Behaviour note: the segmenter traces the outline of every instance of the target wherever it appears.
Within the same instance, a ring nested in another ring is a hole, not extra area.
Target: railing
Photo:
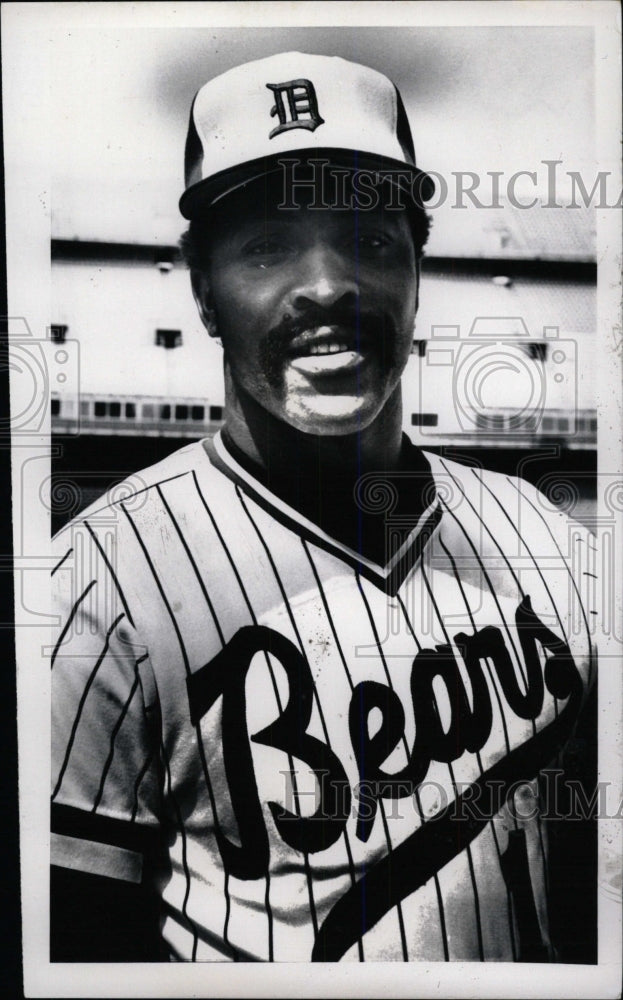
[[[173,399],[160,397],[81,394],[80,398],[72,397],[62,397],[53,394],[51,401],[51,425],[53,434],[74,436],[78,434],[97,435],[200,437],[215,432],[223,423],[223,406],[219,403],[210,403],[204,399]]]
[[[53,395],[51,402],[52,433],[59,436],[98,435],[151,436],[197,438],[214,433],[222,425],[224,410],[222,403],[211,403],[205,399],[83,394],[78,398]],[[518,416],[515,411],[501,409],[475,412],[458,427],[450,429],[437,413],[405,413],[404,427],[420,444],[433,446],[459,441],[482,447],[533,447],[543,442],[555,442],[572,449],[590,449],[597,445],[597,419],[595,409],[578,410],[546,409],[541,412]]]
[[[565,448],[587,450],[595,448],[597,443],[597,415],[594,409],[573,410],[548,408],[519,415],[516,410],[499,408],[480,411],[462,411],[460,424],[457,418],[450,424],[447,413],[421,412],[410,413],[405,427],[420,445],[438,445],[453,444],[458,441],[483,447],[530,448],[544,444],[555,443]]]

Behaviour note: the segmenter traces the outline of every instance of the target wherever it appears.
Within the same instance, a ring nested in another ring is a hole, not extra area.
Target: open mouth
[[[324,326],[314,329],[305,331],[294,339],[289,346],[288,354],[290,366],[296,370],[306,374],[327,374],[347,371],[355,368],[364,361],[367,345],[367,339],[343,328]]]
[[[347,343],[331,341],[329,342],[311,344],[308,351],[309,355],[319,355],[334,354],[347,351],[349,350]]]

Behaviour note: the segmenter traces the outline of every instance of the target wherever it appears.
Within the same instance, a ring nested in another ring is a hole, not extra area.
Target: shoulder
[[[426,452],[426,457],[430,463],[436,489],[445,516],[446,530],[453,521],[456,531],[471,525],[472,532],[476,524],[485,549],[496,540],[518,540],[525,546],[533,546],[535,555],[551,553],[568,560],[575,544],[586,544],[592,537],[589,531],[526,479],[478,467],[470,466]]]
[[[557,510],[538,489],[522,478],[498,472],[478,466],[468,465],[436,454],[425,452],[426,457],[430,464],[435,484],[440,493],[441,499],[447,502],[456,501],[461,497],[466,501],[482,503],[510,502],[514,505],[518,502],[540,502],[549,513]]]
[[[79,534],[91,535],[93,530],[113,525],[117,528],[127,520],[125,515],[135,513],[145,507],[151,493],[184,477],[192,477],[193,473],[219,481],[223,478],[211,466],[202,440],[185,446],[153,465],[140,470],[116,484],[60,529],[53,539],[54,548],[61,551],[66,548],[68,540]]]
[[[61,529],[52,541],[51,551],[54,561],[52,573],[52,592],[54,604],[67,609],[73,608],[78,595],[86,594],[85,612],[101,618],[104,609],[108,618],[110,607],[120,612],[128,605],[138,609],[158,600],[158,581],[174,572],[174,564],[182,545],[192,548],[201,529],[204,500],[227,510],[231,506],[229,482],[210,462],[203,443],[199,441],[178,450],[163,460],[132,475],[114,486]]]
[[[180,449],[162,461],[138,472],[115,486],[66,525],[53,539],[52,604],[61,630],[59,640],[66,654],[70,648],[72,658],[77,648],[93,651],[92,644],[98,642],[108,648],[113,641],[122,643],[132,666],[137,643],[149,650],[155,639],[159,641],[177,586],[188,583],[183,571],[190,564],[185,555],[202,543],[201,496],[212,497],[228,491],[225,479],[212,465],[201,441]],[[226,494],[219,502],[225,509],[229,498]]]

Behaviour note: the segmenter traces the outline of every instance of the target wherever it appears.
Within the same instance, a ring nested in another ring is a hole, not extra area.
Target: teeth
[[[334,354],[347,351],[348,349],[346,344],[333,342],[329,343],[325,342],[325,343],[311,345],[309,349],[309,354],[314,355]]]

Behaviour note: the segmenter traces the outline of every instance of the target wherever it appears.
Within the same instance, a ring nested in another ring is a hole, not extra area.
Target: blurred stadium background
[[[590,192],[594,179],[592,34],[586,29],[376,29],[335,28],[124,32],[61,34],[55,43],[52,112],[54,119],[51,264],[52,294],[49,336],[74,375],[52,387],[53,478],[52,509],[54,530],[112,485],[192,439],[212,433],[223,423],[222,355],[202,329],[176,245],[184,225],[177,212],[186,121],[193,93],[207,78],[243,61],[288,48],[345,55],[389,73],[402,92],[412,124],[419,164],[448,180],[448,193],[431,209],[433,228],[424,263],[413,350],[404,381],[404,428],[417,443],[455,458],[526,476],[576,517],[590,525],[594,510],[597,431],[592,359],[596,348],[596,261],[595,210],[564,185],[570,171],[581,172]],[[457,194],[457,174],[470,171],[481,179],[476,202]],[[517,184],[518,205],[508,200],[507,179],[519,170],[535,173]],[[552,208],[551,181],[543,161],[559,161],[560,186]],[[501,174],[499,197],[492,198],[492,171]]]

